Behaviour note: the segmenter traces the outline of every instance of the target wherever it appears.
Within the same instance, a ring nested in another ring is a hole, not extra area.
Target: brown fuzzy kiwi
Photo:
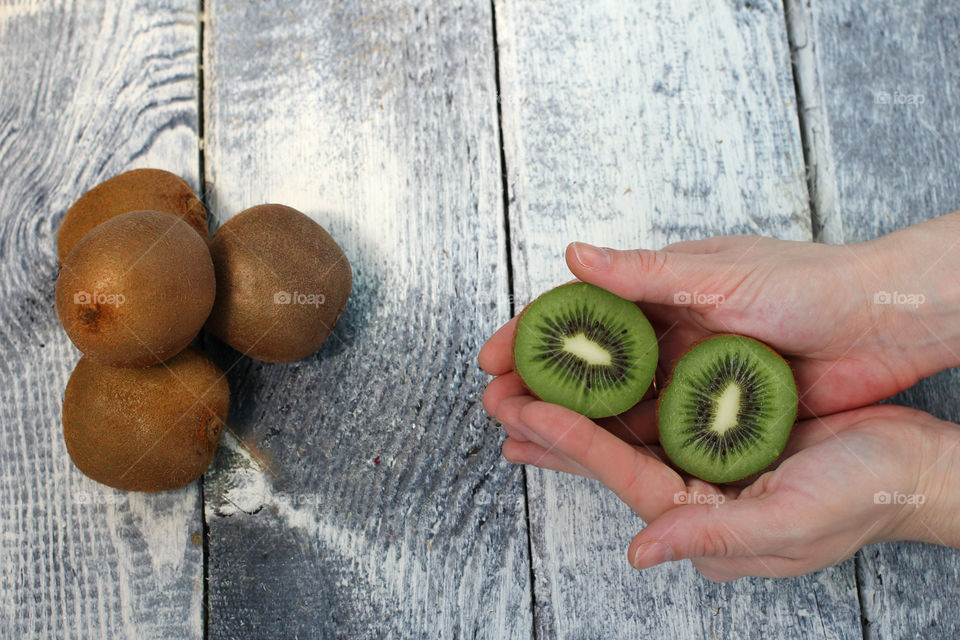
[[[138,369],[117,368],[100,365],[87,356],[80,359],[66,387],[63,406],[64,439],[71,459],[84,474],[101,483],[118,489],[151,492],[173,490],[193,482],[209,467],[229,412],[229,387],[220,369],[206,356],[190,348],[162,365]]]
[[[195,337],[207,319],[215,298],[216,286],[214,270],[206,242],[181,218],[157,211],[141,211],[123,214],[100,224],[77,243],[62,265],[56,287],[57,312],[69,337],[82,352],[103,364],[128,367],[142,367],[161,362],[177,354]]]
[[[319,224],[295,209],[277,204],[264,204],[247,209],[226,222],[214,235],[210,243],[217,281],[217,296],[207,327],[216,336],[238,351],[257,359],[270,362],[289,362],[305,358],[317,350],[329,336],[347,303],[352,287],[352,272],[345,254],[333,239]]]
[[[154,210],[169,213],[184,219],[205,241],[209,237],[205,208],[188,184],[178,176],[167,171],[156,169],[137,169],[120,174],[101,183],[83,194],[68,210],[60,226],[57,237],[58,258],[61,264],[80,239],[96,226],[116,216],[133,211]]]

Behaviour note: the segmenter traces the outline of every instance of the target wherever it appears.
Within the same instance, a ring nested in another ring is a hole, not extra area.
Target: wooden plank
[[[499,456],[500,433],[482,411],[480,395],[485,379],[475,363],[480,344],[509,315],[490,6],[488,2],[320,3],[274,0],[257,4],[255,15],[237,3],[209,3],[205,42],[206,168],[212,208],[221,221],[251,205],[277,201],[300,209],[324,225],[343,246],[354,270],[354,293],[334,335],[316,356],[292,365],[268,365],[242,360],[229,372],[238,403],[233,425],[238,437],[222,450],[205,490],[209,535],[210,637],[522,638],[531,636],[529,566],[521,473]],[[219,358],[229,368],[237,355],[225,348]]]
[[[678,2],[552,4],[548,12],[537,1],[495,1],[515,289],[518,305],[570,277],[563,262],[564,245],[576,239],[612,247],[658,247],[670,242],[725,233],[760,233],[795,240],[811,239],[810,215],[782,4],[717,0]],[[536,630],[544,638],[681,637],[753,638],[757,637],[852,638],[861,635],[852,561],[814,575],[781,581],[745,580],[718,586],[699,577],[688,561],[637,573],[627,563],[626,548],[643,523],[601,486],[581,479],[528,468],[528,495],[532,534]]]
[[[56,229],[68,206],[86,189],[124,170],[146,166],[166,168],[198,183],[197,97],[198,27],[195,2],[163,0],[147,2],[17,2],[0,5],[0,212],[0,472],[0,638],[202,638],[203,563],[201,514],[198,485],[161,496],[116,492],[91,481],[74,468],[64,447],[60,417],[63,389],[79,355],[60,328],[54,308],[54,286],[57,275]]]
[[[829,130],[830,181],[836,184],[836,196],[819,215],[841,230],[846,243],[866,240],[957,209],[960,197],[957,168],[960,157],[960,107],[956,95],[960,72],[960,10],[955,4],[930,1],[905,3],[889,0],[864,5],[850,0],[812,3],[811,15],[818,73],[822,81],[822,118]],[[868,637],[875,638],[954,638],[960,635],[960,616],[955,608],[960,591],[960,551],[943,547],[907,543],[870,546],[861,553],[858,571]],[[925,380],[891,401],[925,410],[943,419],[960,423],[959,371],[954,368]]]

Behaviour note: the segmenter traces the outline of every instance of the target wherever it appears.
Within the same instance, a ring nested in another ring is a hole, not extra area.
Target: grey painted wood
[[[543,290],[569,279],[563,259],[564,245],[576,239],[619,248],[649,247],[722,233],[762,233],[789,239],[811,239],[810,214],[783,11],[779,2],[741,2],[551,3],[497,0],[496,12],[515,290],[518,308]],[[528,490],[535,579],[536,631],[543,638],[712,638],[859,638],[860,622],[852,560],[814,575],[788,580],[745,580],[723,585],[708,583],[686,561],[640,573],[628,566],[625,549],[642,523],[601,486],[581,479],[528,468]]]
[[[489,2],[346,3],[275,0],[251,5],[209,2],[205,46],[205,169],[211,207],[221,221],[258,202],[280,202],[298,208],[320,222],[342,245],[354,269],[354,292],[334,335],[314,357],[288,366],[254,363],[223,347],[217,357],[227,367],[236,400],[231,429],[204,485],[209,537],[209,628],[211,637],[436,638],[522,638],[531,636],[530,583],[521,471],[499,456],[500,433],[479,405],[484,379],[475,361],[481,343],[509,314],[496,108],[491,11]]]
[[[194,2],[164,0],[145,2],[19,2],[0,5],[0,217],[0,555],[0,638],[202,638],[202,525],[198,485],[157,496],[116,492],[85,478],[71,463],[62,439],[61,402],[66,381],[79,355],[60,328],[54,306],[54,287],[57,274],[56,229],[67,207],[86,189],[126,169],[148,166],[168,168],[196,184],[198,169],[197,118],[197,22]]]
[[[842,228],[846,242],[865,240],[960,208],[960,103],[956,97],[960,79],[960,13],[956,4],[928,1],[906,3],[889,0],[865,4],[844,0],[836,2],[814,2],[811,11],[818,72],[822,80],[824,120],[829,130],[829,153],[837,191],[833,204],[820,214]],[[870,547],[861,554],[859,572],[868,637],[876,638],[954,638],[960,635],[960,618],[956,614],[960,568],[960,551],[928,545],[894,544]],[[943,419],[960,422],[960,372],[954,369],[928,379],[891,400],[926,410]]]

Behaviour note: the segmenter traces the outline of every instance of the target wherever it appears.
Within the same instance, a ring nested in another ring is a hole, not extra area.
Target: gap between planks
[[[502,101],[498,40],[496,23],[497,19],[495,0],[490,0],[491,32],[493,47],[494,76],[496,96],[497,130],[500,160],[503,219],[506,262],[509,317],[516,315],[510,227],[509,206],[510,202],[508,173],[503,132]],[[529,481],[526,464],[521,467],[529,574],[530,594],[530,614],[534,638],[538,629],[536,617],[537,607],[533,555],[532,532],[529,505],[529,496],[528,487]]]

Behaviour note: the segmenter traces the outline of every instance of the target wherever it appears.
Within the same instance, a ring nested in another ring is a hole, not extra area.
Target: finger
[[[493,379],[487,386],[482,395],[482,404],[487,413],[495,417],[498,405],[505,399],[509,397],[520,396],[529,396],[527,389],[517,374],[513,372],[508,372]]]
[[[563,457],[549,451],[534,443],[515,439],[511,437],[506,440],[501,447],[504,458],[513,463],[520,464],[526,464],[546,469],[588,477],[592,477],[584,470]]]
[[[656,398],[641,402],[621,415],[598,419],[596,423],[625,442],[632,444],[653,444],[659,442],[659,437],[656,417],[657,407]]]
[[[644,520],[650,521],[674,505],[674,493],[685,489],[682,478],[650,452],[635,448],[603,429],[587,418],[561,406],[539,401],[532,401],[523,406],[519,414],[520,420],[547,450],[563,456],[583,468],[614,492]]]
[[[766,556],[726,558],[701,558],[691,561],[696,569],[708,579],[714,582],[727,582],[749,576],[773,578],[786,578],[804,574],[821,568],[808,561],[771,555]]]
[[[492,375],[500,375],[512,370],[514,366],[512,343],[518,317],[514,317],[493,334],[482,347],[478,355],[478,362],[483,370]]]
[[[697,305],[691,296],[682,294],[713,289],[701,285],[717,273],[717,261],[706,255],[702,255],[646,250],[634,250],[620,251],[577,242],[567,246],[566,259],[569,268],[580,280],[597,285],[629,300],[684,306],[692,308],[712,307],[716,305]]]
[[[546,446],[536,433],[531,430],[521,422],[520,415],[523,408],[528,404],[537,400],[531,396],[514,396],[506,398],[498,404],[494,417],[502,423],[505,427],[509,426],[518,429],[530,440]]]
[[[798,529],[796,522],[781,522],[777,512],[769,507],[769,499],[749,498],[722,502],[717,504],[684,505],[666,512],[638,534],[631,543],[628,552],[631,564],[640,570],[668,561],[686,558],[719,557],[754,557],[776,553],[792,542]]]
[[[503,429],[508,437],[518,441],[529,442],[530,439],[526,431],[510,425],[503,425]]]

